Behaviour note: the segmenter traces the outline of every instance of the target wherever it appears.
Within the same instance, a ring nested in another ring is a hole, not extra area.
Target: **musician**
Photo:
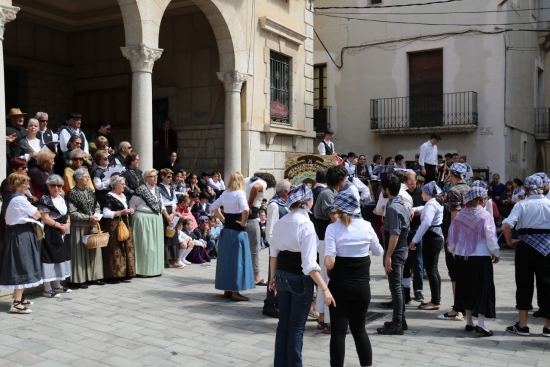
[[[318,151],[320,155],[336,155],[334,144],[332,141],[332,138],[334,134],[334,131],[329,128],[325,131],[324,135],[324,139],[318,146]]]
[[[438,182],[440,186],[440,187],[446,183],[449,177],[449,175],[450,167],[453,161],[452,162],[453,155],[452,153],[448,153],[446,154],[445,155],[445,162],[438,176]]]

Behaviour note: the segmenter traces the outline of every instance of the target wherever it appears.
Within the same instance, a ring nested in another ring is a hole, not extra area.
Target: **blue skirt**
[[[246,231],[240,231],[224,228],[221,233],[219,240],[215,284],[216,289],[227,291],[241,291],[255,288],[254,275],[248,237]]]

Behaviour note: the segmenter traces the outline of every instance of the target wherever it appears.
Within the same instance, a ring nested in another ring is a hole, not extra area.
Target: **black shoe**
[[[405,317],[402,321],[402,328],[404,331],[408,330],[408,326]],[[394,323],[391,321],[389,321],[384,323],[384,327],[388,327],[392,325]]]
[[[475,328],[475,332],[480,335],[478,336],[484,337],[488,337],[493,336],[493,332],[489,330],[487,330],[479,326],[476,326]]]
[[[279,313],[276,308],[271,310],[263,310],[262,313],[264,315],[273,318],[279,318]]]
[[[546,337],[550,337],[550,328],[544,327],[543,328],[542,336]]]
[[[411,289],[409,288],[404,288],[404,300],[405,304],[410,305],[412,303],[411,300]]]
[[[465,327],[465,331],[470,332],[475,330],[477,328],[474,326],[470,325],[466,325]]]
[[[506,329],[507,332],[515,333],[515,334],[523,336],[529,336],[530,334],[530,332],[529,327],[520,327],[518,321],[516,324],[509,326]]]
[[[413,299],[418,302],[423,302],[424,300],[424,298],[421,291],[417,291],[415,292],[414,293],[414,297]]]
[[[542,315],[540,309],[537,311],[533,312],[533,316],[532,314],[533,317],[538,318],[542,317]]]
[[[379,303],[379,306],[380,308],[391,309],[393,308],[393,301],[388,301],[390,302],[385,302]]]
[[[403,335],[404,333],[402,328],[398,327],[392,322],[390,322],[387,327],[385,324],[383,328],[379,328],[378,327],[377,332],[382,335]]]

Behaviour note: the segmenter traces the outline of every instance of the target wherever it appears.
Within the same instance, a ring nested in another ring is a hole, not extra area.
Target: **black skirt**
[[[459,255],[455,256],[456,268],[455,310],[464,313],[466,309],[472,311],[474,316],[482,314],[487,318],[496,318],[495,303],[495,292],[493,266],[492,261],[490,256],[471,256],[467,258]]]

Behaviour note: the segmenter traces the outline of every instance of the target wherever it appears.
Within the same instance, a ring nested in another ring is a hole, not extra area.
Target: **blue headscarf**
[[[454,175],[463,179],[468,171],[468,165],[466,164],[456,162],[451,165],[450,170]]]
[[[439,187],[435,181],[432,181],[422,187],[422,191],[427,194],[433,197],[442,195],[442,191]],[[434,189],[436,193],[434,196]]]
[[[525,179],[524,186],[528,188],[530,194],[533,195],[543,194],[543,189],[548,183],[548,177],[544,178],[543,177],[542,175],[547,176],[544,174],[537,173],[530,176]]]
[[[480,180],[477,180],[472,183],[471,187],[479,187],[485,189],[487,188],[487,186],[484,182]]]
[[[311,189],[305,184],[300,184],[291,186],[288,196],[287,201],[287,207],[291,207],[295,202],[302,201],[303,203],[301,207],[307,211],[309,211],[309,208],[307,208],[306,203],[313,198],[313,194]]]
[[[467,203],[477,198],[483,198],[487,197],[487,190],[483,188],[479,187],[473,187],[464,195],[463,202]]]
[[[359,202],[353,193],[350,189],[346,189],[338,192],[334,200],[333,204],[333,208],[340,210],[345,213],[352,215],[356,210],[360,208]]]

